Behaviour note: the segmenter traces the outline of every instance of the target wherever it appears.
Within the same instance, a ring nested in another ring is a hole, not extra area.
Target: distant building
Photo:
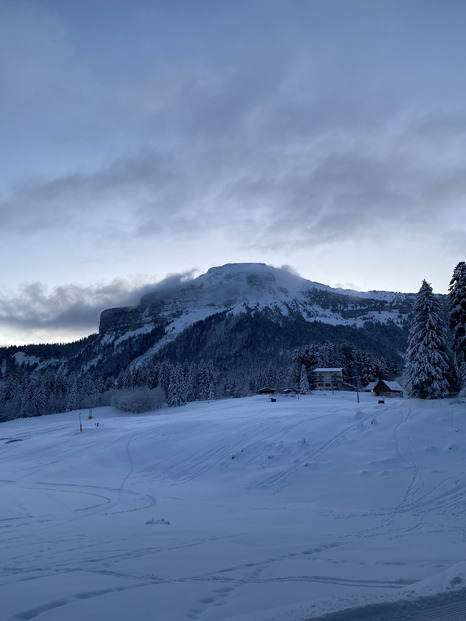
[[[275,393],[275,389],[268,387],[263,387],[258,390],[258,394],[273,394]]]
[[[315,382],[316,390],[341,390],[343,386],[343,368],[317,368],[314,370],[315,378]]]
[[[394,381],[383,380],[379,380],[375,384],[371,390],[376,396],[381,397],[403,397],[403,388],[398,382]]]

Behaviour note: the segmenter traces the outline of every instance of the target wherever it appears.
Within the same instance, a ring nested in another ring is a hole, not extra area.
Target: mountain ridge
[[[29,368],[32,373],[53,369],[81,377],[88,375],[93,379],[115,380],[126,370],[158,364],[165,360],[174,365],[210,361],[222,375],[251,373],[270,365],[283,368],[291,363],[294,349],[313,344],[347,344],[357,350],[377,358],[394,361],[396,367],[400,369],[406,345],[409,317],[416,294],[381,291],[370,292],[337,289],[302,278],[288,269],[272,267],[262,263],[241,263],[214,267],[196,278],[171,277],[158,284],[134,306],[107,309],[102,312],[98,333],[66,346],[42,346],[0,349],[0,361],[4,369],[13,361],[17,367]],[[27,356],[17,356],[23,350]]]
[[[269,308],[286,316],[291,310],[301,313],[305,320],[362,327],[366,320],[391,321],[401,324],[410,310],[414,294],[382,291],[376,292],[358,292],[351,290],[337,289],[305,279],[283,268],[277,268],[261,263],[241,263],[210,268],[207,272],[194,279],[158,288],[142,297],[139,305],[115,309],[106,309],[101,315],[99,334],[104,335],[110,332],[130,327],[131,331],[149,324],[159,324],[175,322],[184,316],[179,328],[225,310],[235,313],[243,312],[247,309],[262,310]],[[378,314],[383,311],[386,315],[374,317],[374,311]]]

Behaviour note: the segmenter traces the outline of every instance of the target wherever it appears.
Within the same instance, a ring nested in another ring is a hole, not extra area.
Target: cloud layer
[[[400,274],[389,286],[412,290],[423,277],[444,282],[465,249],[466,222],[466,84],[462,78],[466,59],[463,28],[466,6],[455,0],[446,9],[441,0],[308,1],[166,2],[70,3],[0,0],[0,86],[0,132],[8,157],[0,172],[0,257],[11,266],[2,283],[15,292],[23,282],[42,282],[42,286],[23,286],[22,293],[3,296],[4,317],[36,317],[39,325],[52,325],[50,307],[71,309],[56,316],[59,325],[84,326],[96,308],[119,305],[133,274],[150,272],[157,281],[170,272],[243,260],[292,263],[305,277],[330,283],[350,281],[375,289],[378,275]],[[120,283],[112,294],[86,284],[95,278]],[[64,281],[82,284],[59,287]]]
[[[17,188],[0,205],[0,223],[4,234],[34,235],[38,233],[59,234],[73,228],[94,237],[107,230],[118,239],[129,236],[133,239],[164,236],[173,238],[189,236],[205,230],[227,232],[241,245],[246,233],[253,234],[253,242],[262,246],[292,243],[324,245],[330,241],[352,239],[356,233],[369,235],[382,226],[388,235],[398,234],[401,226],[446,228],[466,214],[463,197],[466,189],[466,155],[459,150],[466,137],[466,121],[455,111],[402,122],[395,116],[385,119],[383,128],[302,131],[299,137],[284,137],[275,144],[271,134],[260,132],[251,146],[246,135],[227,150],[214,143],[190,148],[189,157],[169,152],[162,154],[147,150],[130,157],[118,159],[104,168],[87,173],[75,173]],[[271,112],[268,122],[272,127],[275,117]]]
[[[116,279],[109,283],[103,283],[85,286],[69,285],[52,288],[38,282],[22,286],[18,291],[0,290],[0,345],[4,345],[4,335],[16,330],[20,333],[47,333],[58,336],[55,340],[68,340],[97,332],[101,312],[108,308],[137,305],[143,296],[160,292],[166,293],[194,277],[194,271],[183,274],[173,274],[158,282],[145,282],[142,277],[132,280]]]

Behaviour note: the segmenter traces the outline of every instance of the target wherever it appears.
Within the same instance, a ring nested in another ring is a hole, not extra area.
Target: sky
[[[0,0],[0,254],[0,345],[68,341],[96,332],[102,309],[135,303],[154,284],[173,274],[200,274],[213,266],[236,262],[264,262],[275,266],[289,265],[305,278],[332,286],[366,290],[418,291],[424,277],[438,293],[446,293],[455,264],[466,259],[466,42],[466,4],[461,0],[187,0],[33,0]]]

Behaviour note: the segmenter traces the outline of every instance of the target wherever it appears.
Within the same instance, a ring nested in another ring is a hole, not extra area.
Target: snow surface
[[[389,613],[391,603],[435,594],[442,617],[420,615],[416,619],[466,619],[466,598],[445,605],[445,594],[462,595],[466,578],[466,404],[453,400],[431,401],[392,399],[381,405],[373,394],[362,393],[358,404],[354,393],[321,393],[297,398],[278,395],[275,403],[265,396],[191,404],[141,415],[122,414],[112,408],[95,409],[92,421],[83,415],[83,433],[79,432],[78,412],[7,422],[0,426],[0,596],[2,621],[82,621],[87,618],[102,621],[220,621],[300,621],[350,607],[378,604]],[[363,612],[347,619],[371,619]]]
[[[12,357],[15,361],[15,362],[18,366],[38,364],[40,361],[39,357],[29,355],[24,352],[20,351],[15,353]]]

